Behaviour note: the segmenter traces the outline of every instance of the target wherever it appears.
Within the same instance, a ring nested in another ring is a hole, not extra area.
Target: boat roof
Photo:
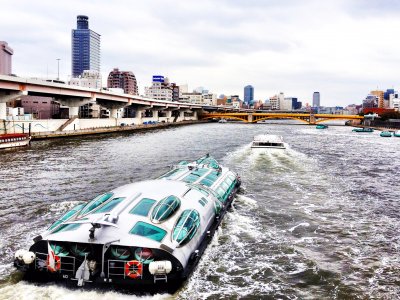
[[[222,167],[211,157],[207,156],[193,162],[183,161],[174,167],[167,173],[156,179],[132,183],[119,187],[101,195],[77,208],[78,213],[67,221],[55,226],[56,221],[43,235],[43,239],[62,242],[88,243],[105,244],[115,240],[112,244],[152,248],[159,248],[163,245],[172,250],[180,246],[172,237],[172,233],[181,215],[186,211],[194,210],[198,212],[202,220],[208,219],[214,210],[214,203],[219,201],[218,190],[228,181],[232,183],[236,175],[227,168]],[[159,204],[167,202],[171,203],[178,202],[179,206],[164,219],[159,222],[153,218]],[[95,230],[95,240],[90,240],[89,231],[95,224],[99,225]],[[152,234],[141,234],[138,230],[146,230]],[[92,210],[87,209],[90,205],[95,205]],[[96,201],[102,201],[96,206]]]
[[[28,134],[18,133],[12,133],[8,134],[0,134],[0,138],[13,138],[24,137],[28,137]]]
[[[253,142],[266,142],[281,143],[283,142],[283,138],[282,136],[267,134],[261,134],[263,135],[258,135],[254,136]]]
[[[119,244],[126,245],[137,244],[137,246],[141,246],[153,248],[160,245],[159,241],[136,235],[134,236],[135,242],[131,241],[133,237],[130,231],[138,221],[153,224],[148,215],[133,214],[131,210],[144,199],[159,201],[169,196],[174,196],[183,199],[189,190],[192,195],[196,193],[199,199],[203,196],[199,191],[192,191],[189,185],[184,182],[159,179],[139,182],[126,185],[117,188],[109,192],[113,199],[124,199],[109,211],[101,212],[101,209],[96,209],[86,214],[80,215],[76,218],[67,222],[67,224],[77,224],[72,230],[63,230],[50,234],[49,239],[61,241],[71,241],[84,243],[88,243],[89,234],[89,230],[94,223],[105,225],[95,231],[96,243],[106,243],[116,238],[119,238]],[[166,221],[157,225],[160,229],[171,232],[177,218],[171,218]],[[181,201],[181,208],[184,209],[194,208],[200,211],[204,208],[197,202]],[[118,219],[114,224],[113,219]],[[167,243],[172,241],[165,239]],[[168,245],[172,248],[174,245]]]

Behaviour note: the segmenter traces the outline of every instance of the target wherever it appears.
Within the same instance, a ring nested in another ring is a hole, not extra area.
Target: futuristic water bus
[[[284,143],[283,138],[282,136],[274,135],[258,135],[254,137],[251,147],[253,149],[286,149],[287,147],[286,143]]]
[[[29,250],[18,250],[15,255],[14,265],[20,270],[24,271],[27,279],[62,280],[75,283],[79,286],[96,283],[126,285],[141,289],[175,285],[178,287],[189,275],[197,263],[231,203],[240,185],[240,179],[237,174],[222,166],[214,159],[208,155],[193,162],[182,161],[167,173],[156,179],[124,185],[97,197],[89,202],[78,205],[57,220],[43,233],[34,239],[34,243]]]

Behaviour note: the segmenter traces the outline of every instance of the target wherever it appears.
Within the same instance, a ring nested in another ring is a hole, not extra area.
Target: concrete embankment
[[[175,127],[180,126],[203,123],[208,121],[199,121],[184,121],[172,123],[162,123],[142,125],[137,125],[119,126],[99,128],[90,128],[78,130],[57,131],[45,132],[40,132],[32,133],[32,139],[35,140],[55,138],[64,138],[74,136],[79,136],[110,133],[127,132],[141,131],[154,129]]]

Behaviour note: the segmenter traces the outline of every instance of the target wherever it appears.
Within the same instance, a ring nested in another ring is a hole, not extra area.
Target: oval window
[[[151,214],[151,221],[154,223],[160,223],[166,220],[171,216],[179,209],[181,202],[176,196],[171,195],[161,200],[154,208]]]
[[[173,230],[172,235],[172,240],[177,242],[179,245],[183,245],[189,242],[193,237],[197,231],[200,224],[200,217],[199,213],[195,210],[189,210],[191,209],[183,211],[176,224]]]

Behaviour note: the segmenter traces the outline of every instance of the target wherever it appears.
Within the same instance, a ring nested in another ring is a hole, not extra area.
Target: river
[[[126,295],[114,291],[70,290],[58,285],[36,285],[22,281],[12,265],[13,255],[17,249],[30,247],[33,238],[70,207],[123,184],[156,177],[168,170],[168,166],[183,160],[193,160],[207,153],[240,174],[244,186],[195,271],[186,284],[173,295],[137,296],[140,299],[400,299],[400,184],[400,138],[381,138],[378,133],[354,133],[346,126],[333,126],[319,131],[315,126],[271,124],[207,123],[138,133],[118,134],[39,141],[34,141],[30,148],[0,152],[0,299],[133,299],[132,295]],[[250,143],[254,135],[262,133],[282,135],[291,148],[280,152],[259,154],[251,151]]]

